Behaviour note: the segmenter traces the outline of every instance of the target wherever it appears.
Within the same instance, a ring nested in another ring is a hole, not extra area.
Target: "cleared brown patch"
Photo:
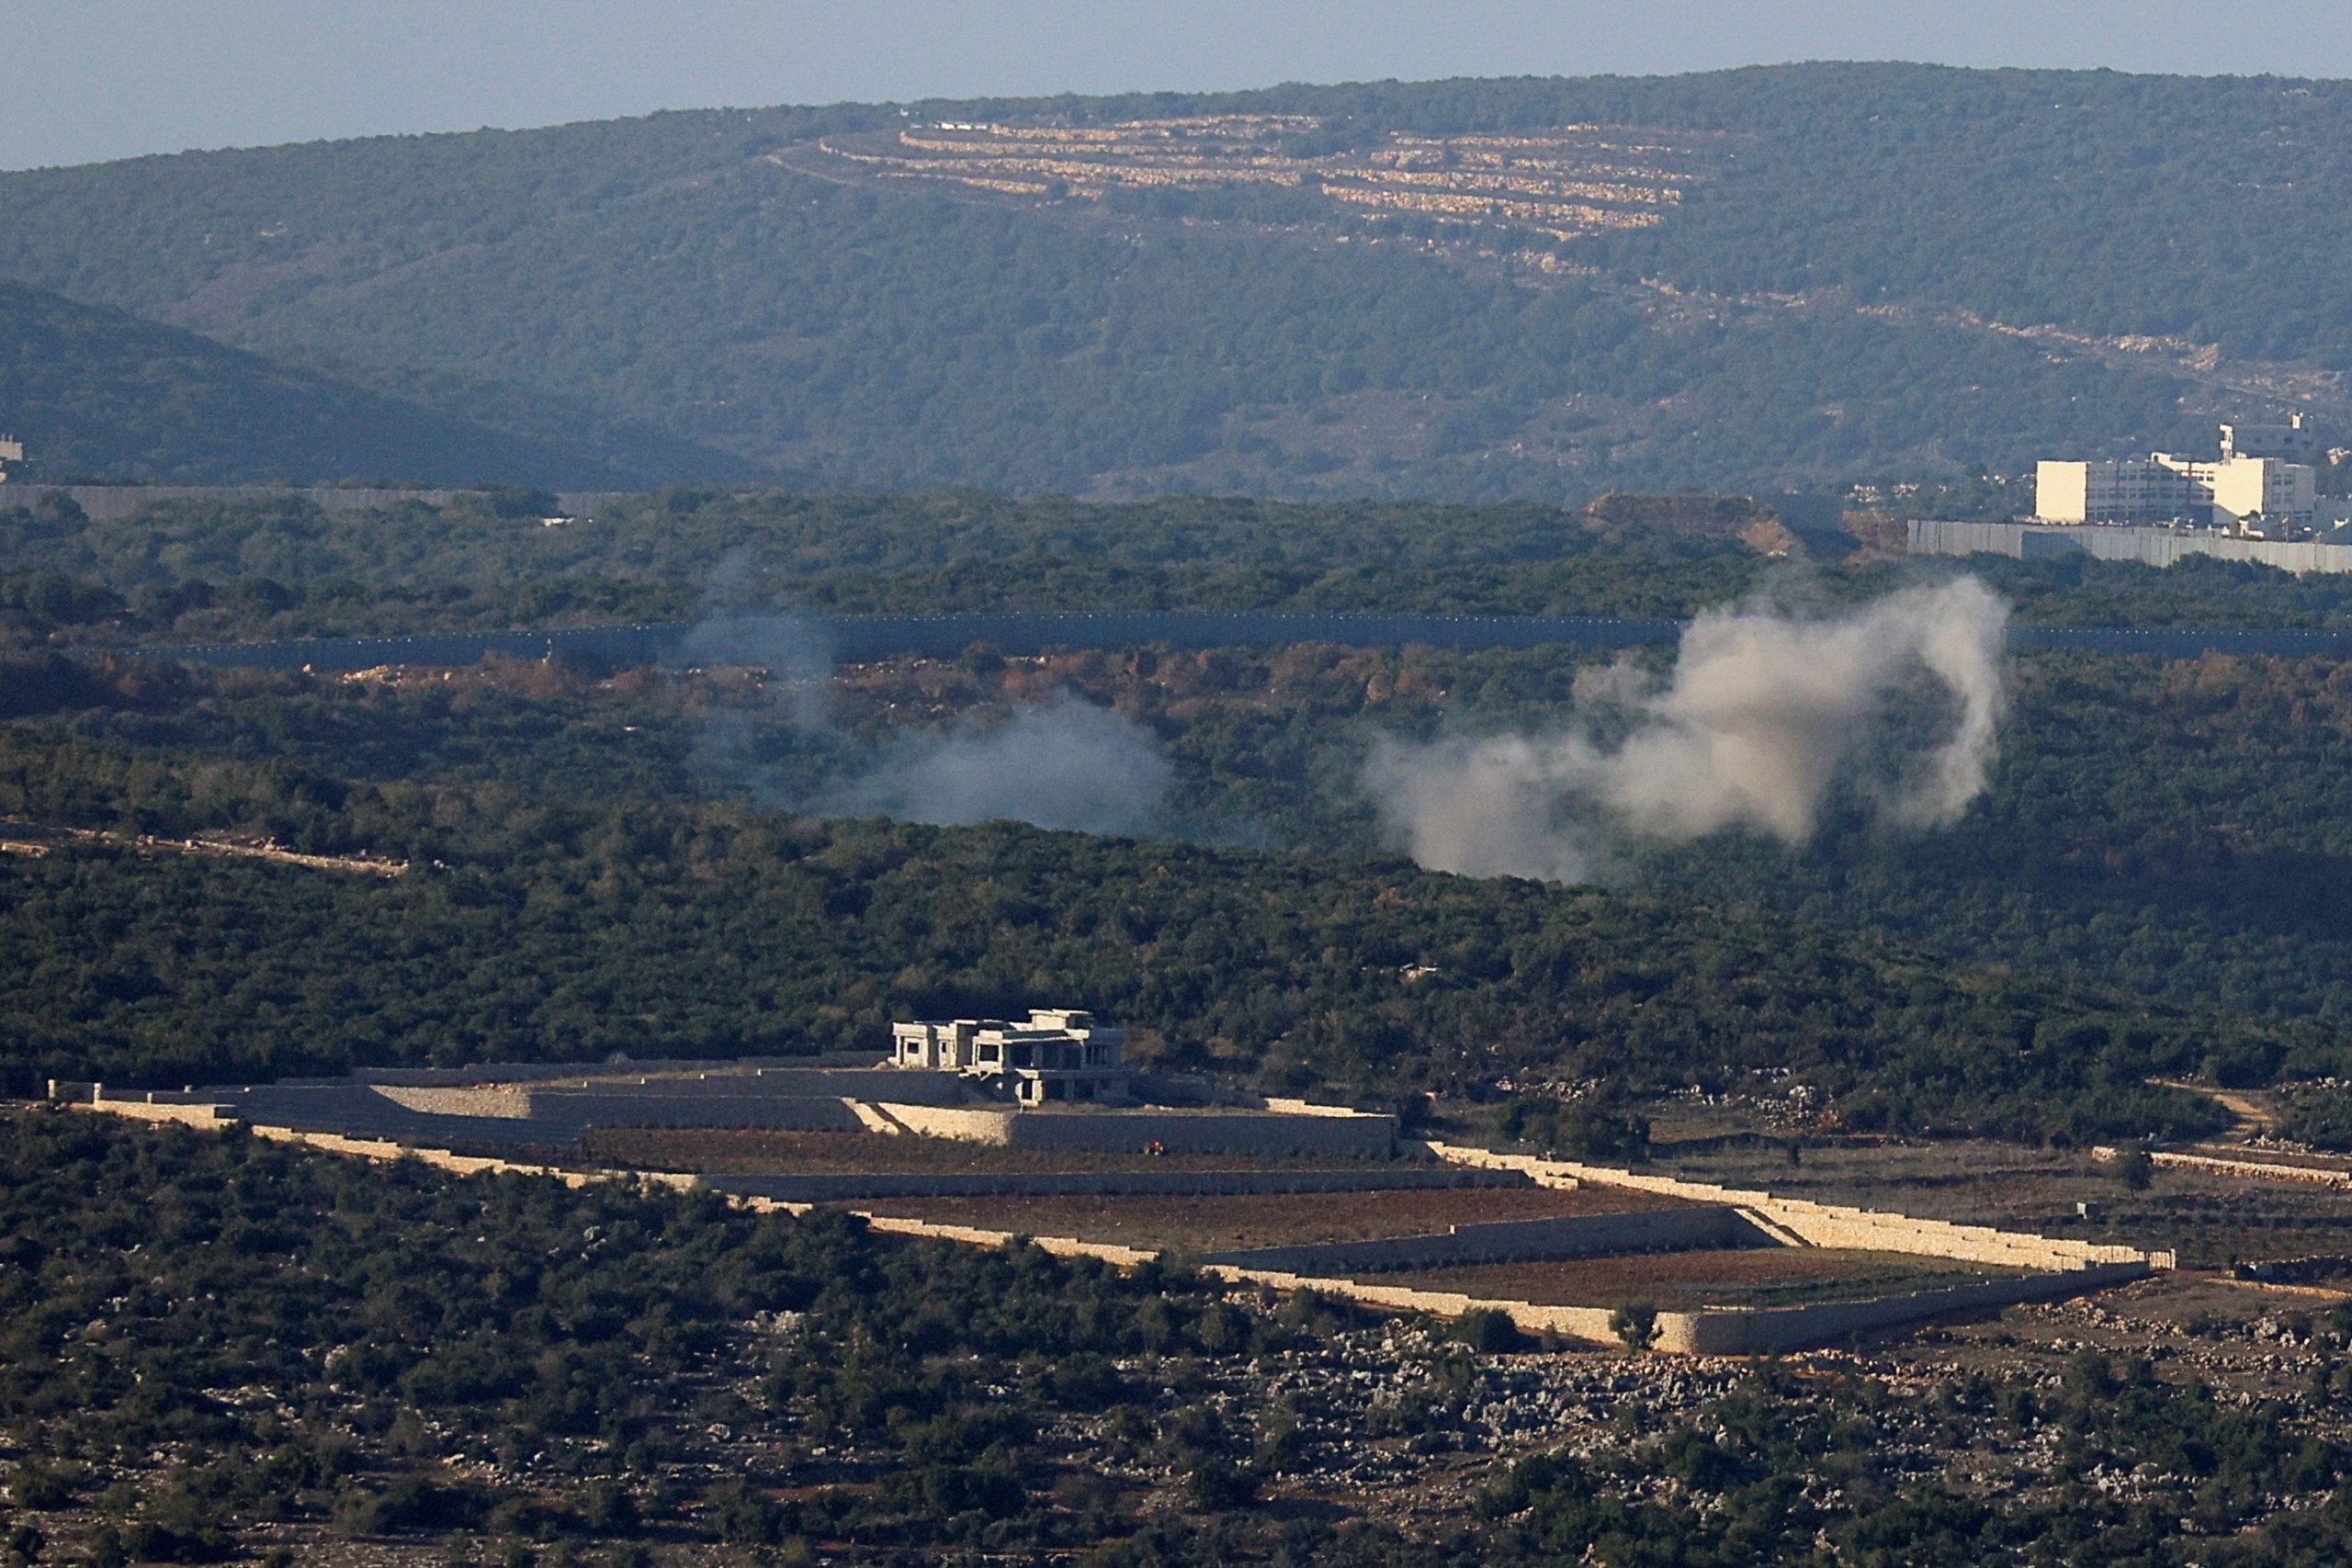
[[[1954,1285],[1980,1279],[2013,1276],[2018,1271],[1906,1254],[1826,1248],[1768,1247],[1466,1267],[1379,1274],[1376,1282],[1457,1292],[1487,1299],[1561,1305],[1610,1305],[1638,1301],[1671,1310],[1716,1305],[1769,1305],[1866,1297]]]
[[[1419,1190],[1337,1193],[1212,1196],[1108,1195],[1095,1196],[860,1199],[841,1205],[868,1213],[1040,1235],[1071,1236],[1144,1248],[1194,1252],[1313,1242],[1351,1241],[1443,1232],[1449,1225],[1678,1207],[1678,1201],[1624,1189],[1589,1187],[1567,1190],[1536,1188]]]

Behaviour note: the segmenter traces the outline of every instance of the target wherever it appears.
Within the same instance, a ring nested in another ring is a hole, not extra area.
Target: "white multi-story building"
[[[2158,452],[2144,457],[2086,462],[2044,460],[2037,465],[2036,520],[2045,523],[2135,525],[2178,523],[2255,536],[2311,529],[2317,511],[2316,469],[2270,453],[2315,447],[2316,434],[2306,430],[2300,415],[2287,426],[2222,425],[2222,455],[2219,460],[2204,460]]]
[[[2150,457],[2099,461],[2043,460],[2037,465],[2036,515],[2040,521],[2057,523],[2151,524],[2187,519],[2195,502],[2187,477]]]
[[[1125,1030],[1098,1023],[1089,1011],[1061,1009],[1033,1009],[1026,1023],[995,1020],[928,1021],[893,1023],[893,1062],[897,1066],[954,1072],[975,1080],[999,1097],[1032,1105],[1054,1101],[1120,1102],[1129,1099],[1129,1074],[1123,1062]]]
[[[2294,412],[2286,424],[2256,424],[2224,423],[2220,425],[2222,457],[2225,459],[2237,457],[2271,457],[2292,463],[2313,463],[2322,456],[2318,431],[2302,412]]]
[[[2268,457],[2230,456],[2211,464],[2157,453],[2155,461],[2185,477],[2195,506],[2210,509],[2211,526],[2233,532],[2260,529],[2266,523],[2309,526],[2316,506],[2316,471],[2312,466]]]

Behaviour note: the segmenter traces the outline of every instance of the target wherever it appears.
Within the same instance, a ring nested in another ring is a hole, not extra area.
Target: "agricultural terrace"
[[[884,133],[831,136],[818,144],[824,158],[882,179],[945,183],[1016,197],[1100,201],[1116,191],[1185,191],[1251,186],[1304,192],[1329,204],[1330,216],[1421,217],[1558,241],[1657,224],[1692,183],[1710,177],[1713,139],[1701,132],[1603,126],[1572,126],[1505,134],[1422,135],[1392,130],[1368,146],[1350,146],[1308,115],[1231,115],[1126,121],[1104,126],[1026,126],[947,123]]]
[[[1336,1169],[1430,1168],[1430,1160],[1351,1160],[1339,1156],[1250,1156],[1219,1154],[1119,1152],[1054,1148],[1040,1149],[920,1136],[878,1137],[863,1133],[763,1129],[672,1128],[664,1129],[596,1129],[581,1143],[580,1163],[611,1167],[728,1175],[946,1175]]]
[[[1720,1307],[1765,1307],[1888,1296],[2019,1275],[2019,1270],[1910,1254],[1820,1247],[1761,1247],[1614,1256],[1570,1260],[1510,1263],[1382,1273],[1380,1284],[1545,1305],[1601,1305],[1640,1301],[1668,1311]]]
[[[1612,1213],[1684,1206],[1678,1200],[1619,1189],[1589,1186],[1577,1189],[1486,1188],[1297,1194],[1194,1196],[1138,1195],[862,1199],[845,1205],[868,1213],[1170,1251],[1208,1252],[1313,1243],[1365,1241],[1438,1233],[1458,1224]]]

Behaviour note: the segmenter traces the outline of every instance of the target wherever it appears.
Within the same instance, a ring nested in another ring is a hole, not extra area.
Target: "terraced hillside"
[[[1223,114],[1127,120],[1102,127],[944,121],[895,131],[820,138],[821,155],[879,177],[936,182],[1021,197],[1100,202],[1113,193],[1259,186],[1302,193],[1330,204],[1328,217],[1420,215],[1518,236],[1568,241],[1605,231],[1651,227],[1681,198],[1683,187],[1712,174],[1711,135],[1585,124],[1503,134],[1427,135],[1392,130],[1360,146],[1331,147],[1331,123],[1312,115]]]

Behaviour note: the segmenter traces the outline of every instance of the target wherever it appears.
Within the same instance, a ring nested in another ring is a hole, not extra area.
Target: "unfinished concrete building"
[[[899,1067],[956,1073],[996,1098],[1030,1105],[1056,1102],[1125,1103],[1132,1099],[1130,1076],[1123,1062],[1125,1030],[1098,1022],[1090,1011],[1066,1009],[1032,1009],[1026,1022],[967,1019],[893,1023],[893,1063]]]

